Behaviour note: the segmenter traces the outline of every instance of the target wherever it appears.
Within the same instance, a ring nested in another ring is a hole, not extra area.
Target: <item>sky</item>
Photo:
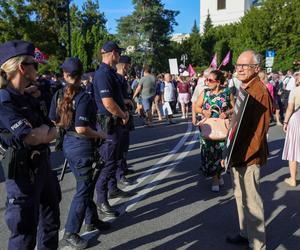
[[[199,28],[200,10],[200,0],[162,0],[162,2],[165,6],[166,9],[177,10],[181,12],[176,18],[177,26],[174,26],[174,34],[181,33],[190,33],[193,26],[195,19]],[[107,20],[107,28],[110,33],[115,34],[117,25],[117,19],[123,16],[130,15],[133,11],[133,6],[131,0],[99,0],[100,11],[104,13]],[[85,0],[72,0],[72,3],[76,4],[80,9]]]

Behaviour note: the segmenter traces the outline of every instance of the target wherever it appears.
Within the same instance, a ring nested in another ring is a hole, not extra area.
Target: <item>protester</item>
[[[139,118],[143,120],[143,123],[145,118],[145,113],[143,108],[142,101],[141,93],[138,94],[132,98],[136,106],[135,114],[136,113],[137,113]],[[139,78],[137,75],[133,81],[132,80],[131,88],[133,92],[134,94],[139,84],[140,79]]]
[[[181,118],[183,119],[188,118],[188,105],[190,101],[190,89],[191,87],[188,81],[187,77],[182,76],[178,76],[177,79],[177,85],[178,99],[181,106],[182,116]]]
[[[237,77],[237,73],[235,72],[229,80],[228,78],[228,87],[229,87],[231,92],[234,96],[235,100],[237,98],[238,92],[240,87],[242,83]]]
[[[122,147],[123,151],[120,159],[117,163],[118,167],[116,173],[116,177],[119,183],[123,185],[128,185],[132,184],[130,180],[126,178],[125,174],[129,171],[127,161],[127,154],[129,149],[130,139],[130,132],[134,127],[134,123],[133,118],[131,113],[129,113],[129,120],[127,124],[123,127],[122,140],[121,144],[124,146]],[[126,106],[129,111],[133,109],[133,103],[129,95],[127,86],[129,86],[127,82],[126,77],[129,71],[131,64],[131,57],[127,56],[121,56],[119,61],[116,66],[117,70],[117,76],[122,90],[123,100]]]
[[[260,71],[258,74],[259,77],[263,84],[265,84],[268,90],[268,91],[274,101],[274,87],[270,82],[269,83],[268,76],[265,71]]]
[[[274,88],[273,84],[269,82],[268,75],[267,76],[266,72],[261,70],[258,74],[259,77],[262,83],[266,85],[268,91],[272,99],[272,100],[274,104]],[[274,122],[273,111],[272,109],[271,118],[271,122]]]
[[[297,162],[300,163],[300,130],[299,132],[300,124],[300,110],[299,112],[300,104],[300,70],[296,74],[296,82],[298,85],[297,87],[291,90],[289,97],[288,105],[287,110],[285,116],[283,130],[287,133],[284,146],[282,160],[289,160],[289,164],[290,176],[289,178],[285,179],[285,183],[294,188],[297,184],[296,180],[297,172]]]
[[[275,110],[275,117],[277,126],[282,126],[284,125],[280,122],[283,120],[283,112],[284,114],[283,107],[283,85],[281,80],[280,79],[279,74],[275,73],[274,73],[272,77],[273,84],[274,88],[274,99],[273,106]]]
[[[163,120],[162,119],[162,111],[161,94],[162,94],[161,91],[163,83],[163,77],[165,77],[161,74],[160,73],[157,77],[156,86],[155,96],[154,101],[152,105],[152,115],[153,117],[156,111],[158,118],[159,121]]]
[[[200,95],[204,90],[206,87],[206,82],[209,75],[212,70],[212,68],[208,68],[203,72],[203,76],[198,79],[197,85],[194,91],[191,99],[192,105],[192,124],[195,125],[197,124],[197,112],[195,111],[196,107],[196,103]]]
[[[145,66],[143,70],[144,71],[144,75],[139,82],[138,86],[135,91],[133,98],[134,98],[140,93],[141,93],[143,108],[146,114],[146,120],[145,124],[148,128],[153,126],[152,114],[151,110],[152,106],[153,99],[154,101],[156,86],[156,82],[155,78],[151,73],[151,69],[147,66]]]
[[[162,94],[161,95],[163,108],[163,112],[168,124],[174,124],[174,121],[172,120],[173,116],[173,111],[176,106],[176,88],[173,83],[172,80],[172,76],[168,73],[164,75],[164,80],[161,91]]]
[[[230,92],[229,88],[224,87],[225,78],[223,74],[220,70],[214,70],[210,72],[207,80],[207,84],[208,88],[203,91],[200,95],[197,101],[195,111],[201,114],[207,118],[213,117],[214,118],[220,118],[224,119],[229,118],[233,111],[234,103],[234,97]],[[212,192],[219,192],[220,188],[219,186],[224,184],[223,178],[221,178],[222,166],[221,168],[222,153],[225,146],[225,140],[215,141],[207,139],[201,137],[201,170],[206,177],[212,177]]]
[[[284,111],[286,111],[288,105],[289,95],[290,91],[294,88],[296,87],[295,80],[295,78],[293,76],[293,72],[292,70],[288,70],[286,75],[283,80],[284,98]]]
[[[251,50],[246,50],[238,58],[236,65],[237,78],[242,81],[242,88],[245,89],[250,96],[251,112],[246,114],[243,124],[247,124],[240,127],[239,134],[239,141],[244,142],[234,149],[231,155],[231,170],[234,194],[236,201],[239,220],[240,233],[235,236],[231,236],[227,237],[227,242],[232,244],[243,245],[247,245],[251,250],[266,249],[264,209],[259,187],[260,183],[260,174],[261,166],[267,162],[268,147],[266,135],[269,128],[270,117],[272,110],[272,100],[265,85],[259,79],[258,74],[262,61],[261,55]]]

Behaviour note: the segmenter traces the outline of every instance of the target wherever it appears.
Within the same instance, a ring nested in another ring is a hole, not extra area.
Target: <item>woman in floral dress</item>
[[[224,119],[229,118],[233,111],[234,103],[234,98],[229,89],[223,86],[225,79],[223,73],[219,70],[213,70],[210,74],[207,80],[207,84],[208,88],[203,91],[199,97],[196,104],[197,108],[196,112],[201,113],[204,117],[209,118],[209,117],[218,118],[218,117]],[[221,177],[222,168],[220,162],[222,158],[222,152],[224,148],[225,144],[225,140],[219,141],[211,140],[200,138],[202,146],[201,151],[201,160],[202,164],[201,169],[203,173],[206,177],[212,177],[212,191],[217,192],[219,191],[219,186],[224,184],[223,180]],[[210,110],[215,110],[218,112],[213,112]]]

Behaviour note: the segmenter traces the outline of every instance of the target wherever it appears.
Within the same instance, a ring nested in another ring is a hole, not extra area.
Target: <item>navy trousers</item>
[[[119,149],[123,151],[121,154],[121,160],[120,158],[117,162],[117,167],[116,176],[117,180],[120,180],[123,176],[124,178],[125,173],[128,168],[127,161],[127,153],[129,149],[130,140],[129,133],[130,133],[129,128],[125,127],[122,127],[122,134],[121,141],[122,149]]]
[[[58,248],[58,234],[60,226],[60,216],[59,203],[61,200],[61,190],[55,173],[51,169],[48,154],[46,153],[39,156],[39,164],[35,178],[30,180],[21,177],[14,180],[10,179],[6,180],[7,202],[5,214],[5,221],[11,233],[9,240],[8,247],[9,250],[23,250],[34,249],[37,241],[37,249],[49,249],[53,250]]]
[[[114,133],[108,135],[107,139],[104,142],[100,147],[100,154],[105,163],[101,171],[98,179],[96,184],[97,204],[107,202],[108,196],[108,191],[114,191],[117,187],[116,173],[117,169],[117,162],[121,159],[123,151],[122,139],[124,130],[123,126],[119,125],[115,129]]]
[[[68,161],[70,168],[76,179],[76,192],[73,198],[70,208],[67,220],[65,226],[65,231],[72,233],[79,233],[84,220],[86,224],[93,224],[94,221],[98,219],[97,210],[96,204],[94,203],[93,198],[95,186],[95,181],[92,180],[93,171],[92,166],[94,160],[94,154],[95,146],[93,141],[89,139],[84,139],[66,135],[64,141],[63,147],[65,156]]]

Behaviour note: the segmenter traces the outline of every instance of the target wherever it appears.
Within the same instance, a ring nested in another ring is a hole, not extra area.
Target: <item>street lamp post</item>
[[[183,54],[181,57],[181,61],[183,61],[183,65],[185,66],[185,63],[188,58],[187,54]]]
[[[57,6],[58,14],[59,21],[63,24],[67,23],[68,41],[68,57],[71,57],[71,32],[70,15],[70,0],[63,0],[65,1],[61,1]]]
[[[71,57],[71,32],[70,17],[70,0],[67,0],[67,18],[68,34],[68,45],[69,43],[68,50],[68,56]]]

